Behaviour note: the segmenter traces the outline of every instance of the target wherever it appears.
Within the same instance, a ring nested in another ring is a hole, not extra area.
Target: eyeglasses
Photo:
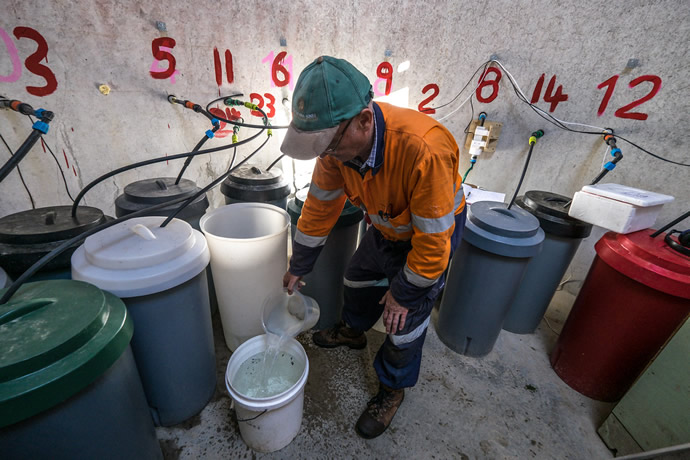
[[[328,147],[320,156],[323,157],[331,154],[335,152],[338,146],[345,134],[349,126],[353,119],[354,118],[350,118],[346,123],[344,128],[336,140],[334,139]]]

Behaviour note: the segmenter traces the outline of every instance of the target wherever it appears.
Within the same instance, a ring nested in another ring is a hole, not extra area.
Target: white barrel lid
[[[147,295],[164,291],[188,281],[200,273],[209,264],[210,254],[205,238],[202,233],[192,228],[190,224],[179,219],[174,219],[164,228],[159,227],[166,217],[158,216],[147,216],[127,220],[88,237],[72,256],[72,279],[88,282],[119,297],[123,298]]]
[[[673,196],[647,191],[623,185],[611,183],[588,185],[583,187],[581,191],[597,195],[638,206],[643,207],[653,206],[667,203],[674,200]]]

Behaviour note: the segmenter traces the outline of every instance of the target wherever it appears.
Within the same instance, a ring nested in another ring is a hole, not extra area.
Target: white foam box
[[[610,184],[588,185],[575,194],[568,213],[570,216],[591,224],[613,231],[625,234],[652,227],[663,205],[674,200],[672,196],[657,193],[617,184]]]

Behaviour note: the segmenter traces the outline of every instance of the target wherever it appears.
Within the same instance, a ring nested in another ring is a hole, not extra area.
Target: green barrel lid
[[[131,340],[133,327],[124,304],[120,299],[85,282],[69,280],[51,280],[24,284],[6,304],[0,305],[0,427],[11,425],[51,408],[81,391],[108,370],[123,353]]]
[[[334,228],[346,227],[358,223],[363,219],[364,215],[363,211],[359,208],[355,206],[348,200],[346,200],[344,207]],[[287,211],[291,218],[291,223],[296,226],[302,210],[303,205],[306,200],[308,192],[308,188],[304,188],[297,192],[294,199],[288,202]]]

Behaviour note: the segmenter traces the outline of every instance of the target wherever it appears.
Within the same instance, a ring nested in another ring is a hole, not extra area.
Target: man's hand
[[[304,283],[301,282],[302,276],[293,275],[287,270],[283,278],[283,287],[287,288],[288,294],[292,295],[294,290],[300,290]]]
[[[394,298],[390,290],[388,290],[379,303],[384,305],[383,320],[388,334],[394,334],[398,331],[403,329],[408,311],[408,308],[401,306]]]

